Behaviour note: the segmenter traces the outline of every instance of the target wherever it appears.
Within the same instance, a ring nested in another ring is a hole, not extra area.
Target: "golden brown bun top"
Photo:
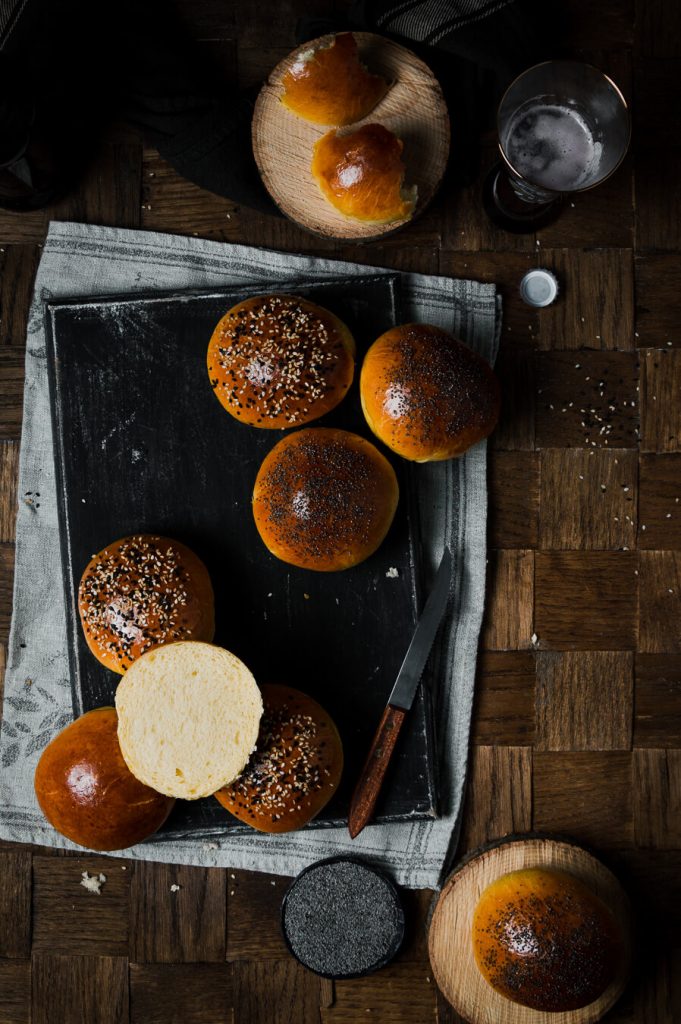
[[[388,223],[405,219],[412,215],[416,199],[416,188],[404,189],[405,166],[402,159],[403,143],[396,135],[380,124],[366,124],[352,131],[328,132],[315,144],[311,168],[312,173],[327,200],[347,217],[367,222]]]
[[[233,783],[215,794],[220,803],[241,820],[262,832],[285,832],[300,828],[318,814],[335,792],[342,774],[343,762],[342,745],[336,727],[328,714],[315,700],[298,690],[280,685],[264,684],[262,690],[264,709],[256,748],[243,772]]]
[[[228,412],[241,422],[264,428],[281,429],[310,422],[334,408],[345,396],[353,379],[355,346],[353,337],[344,323],[331,312],[306,299],[288,295],[264,295],[247,299],[234,306],[219,322],[210,341],[207,360],[209,376],[217,397]]]
[[[327,428],[310,428],[286,436],[273,448],[264,461],[256,479],[253,498],[256,524],[263,540],[273,554],[292,564],[321,571],[334,571],[355,565],[374,552],[385,536],[394,515],[399,493],[394,469],[372,443],[357,435],[343,430]]]
[[[83,574],[79,588],[78,607],[88,646],[105,666],[122,674],[137,657],[154,647],[181,639],[212,641],[214,632],[214,599],[209,574],[200,559],[188,548],[176,540],[156,535],[140,534],[123,538],[109,545],[91,559]]]
[[[412,323],[393,328],[380,337],[367,352],[362,368],[360,387],[363,408],[371,429],[391,448],[406,458],[421,461],[454,457],[488,435],[497,423],[500,406],[500,390],[498,380],[487,362],[444,330],[432,325]]]
[[[122,756],[117,736],[117,716],[114,708],[100,708],[82,715],[58,734],[44,750],[36,769],[34,782],[37,799],[44,814],[56,830],[78,844],[97,850],[113,850],[125,848],[143,840],[157,830],[167,817],[174,804],[174,800],[157,793],[137,780],[130,772]]]
[[[287,108],[300,117],[316,124],[334,126],[348,125],[364,118],[384,96],[388,89],[388,84],[382,77],[370,73],[360,63],[357,44],[352,33],[342,33],[334,37],[330,43],[322,39],[318,44],[313,43],[301,53],[282,79],[284,90],[282,102]]]
[[[624,948],[622,936],[610,910],[583,882],[566,872],[535,868],[511,872],[492,883],[483,893],[474,914],[473,935],[474,952],[479,969],[490,985],[510,1000],[535,1009],[550,1012],[568,1011],[589,1005],[604,992],[621,966]]]

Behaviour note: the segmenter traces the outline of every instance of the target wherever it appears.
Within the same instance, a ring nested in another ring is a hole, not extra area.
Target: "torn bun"
[[[381,76],[370,73],[360,61],[357,43],[352,33],[341,33],[329,40],[325,36],[301,49],[282,80],[283,89],[282,104],[294,114],[314,124],[333,126],[349,125],[362,119],[370,113],[388,91],[389,85]]]
[[[402,159],[403,143],[395,134],[380,124],[370,123],[350,131],[330,131],[319,139],[314,148],[311,168],[312,174],[325,198],[340,212],[347,217],[358,221],[385,224],[409,220],[413,214],[417,197],[416,186],[404,187],[405,167]]]

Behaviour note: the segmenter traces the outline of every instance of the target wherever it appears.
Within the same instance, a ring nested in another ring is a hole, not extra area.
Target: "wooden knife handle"
[[[357,783],[351,801],[348,826],[350,834],[353,839],[359,834],[371,818],[399,734],[407,713],[405,709],[387,705],[385,709]]]

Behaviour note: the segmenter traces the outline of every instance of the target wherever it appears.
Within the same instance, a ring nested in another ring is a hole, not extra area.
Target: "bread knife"
[[[451,582],[452,556],[449,548],[445,548],[432,588],[411,640],[351,799],[348,826],[351,838],[355,838],[370,820],[401,728],[412,704],[437,632],[448,603]]]

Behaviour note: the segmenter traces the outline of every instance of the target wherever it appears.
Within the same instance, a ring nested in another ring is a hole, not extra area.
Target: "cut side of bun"
[[[207,796],[233,780],[244,768],[255,746],[263,707],[259,689],[249,669],[231,652],[210,644],[188,641],[171,644],[149,652],[134,662],[119,685],[116,694],[116,707],[119,717],[118,736],[122,754],[132,774],[147,785],[166,795],[191,800]]]

